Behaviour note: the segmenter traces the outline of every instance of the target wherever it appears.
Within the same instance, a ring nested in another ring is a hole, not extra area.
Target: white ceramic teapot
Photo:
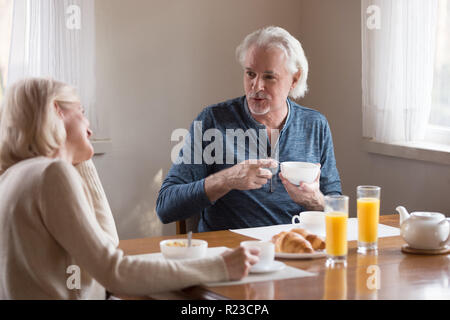
[[[428,250],[441,249],[446,247],[450,240],[450,218],[446,218],[442,213],[432,212],[414,212],[409,215],[407,211],[403,206],[399,206],[395,209],[400,213],[400,221],[401,235],[411,248]]]

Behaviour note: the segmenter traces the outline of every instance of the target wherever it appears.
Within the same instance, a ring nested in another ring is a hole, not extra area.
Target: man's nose
[[[264,82],[262,78],[258,76],[256,77],[255,78],[253,84],[253,90],[256,92],[258,92],[264,89]]]

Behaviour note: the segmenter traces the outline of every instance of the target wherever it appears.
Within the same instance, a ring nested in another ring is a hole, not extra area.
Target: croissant
[[[294,253],[313,253],[314,251],[311,245],[304,237],[297,233],[291,232],[282,232],[272,237],[272,241],[275,245],[275,252]]]
[[[314,234],[309,233],[307,230],[299,228],[295,228],[290,231],[301,235],[308,241],[311,243],[313,249],[316,250],[321,250],[325,249],[325,241],[318,236]]]

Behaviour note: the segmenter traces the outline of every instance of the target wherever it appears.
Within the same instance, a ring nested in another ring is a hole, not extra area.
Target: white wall
[[[360,184],[374,184],[382,186],[382,213],[393,213],[395,206],[401,204],[413,210],[426,209],[450,213],[450,172],[448,166],[369,154],[361,150],[361,73],[360,0],[272,0],[220,1],[198,0],[183,1],[165,0],[96,0],[97,32],[97,103],[108,112],[106,125],[113,143],[112,151],[95,160],[113,211],[121,239],[171,234],[175,232],[174,224],[162,226],[155,213],[155,202],[161,181],[170,167],[170,152],[175,143],[170,143],[170,135],[175,128],[187,128],[193,119],[205,106],[243,94],[241,69],[234,57],[234,50],[245,35],[265,25],[278,25],[287,29],[301,41],[310,63],[310,92],[300,103],[317,109],[328,117],[334,137],[336,155],[345,193],[351,196],[351,214],[355,215],[355,187]]]

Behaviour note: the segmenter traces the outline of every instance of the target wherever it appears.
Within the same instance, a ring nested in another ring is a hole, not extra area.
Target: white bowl
[[[281,168],[281,172],[284,177],[290,182],[295,185],[299,185],[302,182],[308,183],[312,183],[317,177],[321,168],[317,164],[305,162],[283,162],[280,164]]]
[[[208,245],[207,241],[202,240],[198,239],[192,239],[191,247],[188,247],[188,239],[170,239],[168,240],[164,240],[160,242],[160,248],[161,252],[166,259],[196,259],[203,258],[206,254],[207,249]]]

